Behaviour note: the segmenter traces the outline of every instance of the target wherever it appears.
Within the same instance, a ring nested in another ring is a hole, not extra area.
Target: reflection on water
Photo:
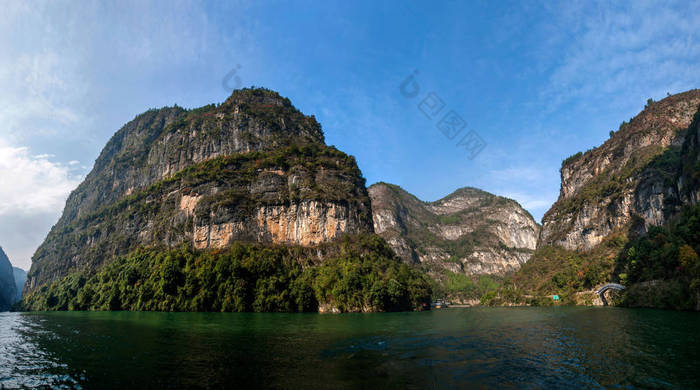
[[[0,387],[13,388],[44,386],[70,388],[341,388],[600,388],[619,387],[632,388],[699,388],[700,318],[699,314],[608,308],[487,308],[483,309],[452,309],[420,313],[326,315],[304,314],[138,313],[0,313]]]

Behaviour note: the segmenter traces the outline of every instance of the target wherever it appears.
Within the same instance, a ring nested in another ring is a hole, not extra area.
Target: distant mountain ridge
[[[27,272],[24,270],[17,267],[13,267],[13,275],[15,282],[16,289],[16,293],[15,302],[20,301],[22,297],[24,285],[26,281]]]
[[[378,183],[369,187],[375,232],[385,238],[400,257],[409,263],[419,264],[433,273],[439,273],[443,270],[468,275],[490,274],[502,275],[516,270],[529,259],[535,249],[540,227],[528,212],[516,202],[475,188],[461,188],[435,202],[423,202],[398,186],[385,183]]]

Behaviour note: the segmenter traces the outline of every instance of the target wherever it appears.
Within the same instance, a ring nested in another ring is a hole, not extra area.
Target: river
[[[37,313],[0,313],[0,389],[29,387],[103,389],[116,388],[239,388],[328,389],[397,388],[433,389],[484,388],[700,388],[700,313],[614,308],[559,307],[555,308],[480,308],[435,310],[431,312],[327,315],[308,314],[83,312]]]

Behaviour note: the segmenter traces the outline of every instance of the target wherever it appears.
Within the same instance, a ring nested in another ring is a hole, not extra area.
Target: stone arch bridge
[[[625,289],[625,286],[615,283],[608,283],[600,287],[596,292],[596,294],[598,294],[602,301],[604,306],[607,306],[608,304],[606,300],[604,295],[608,290],[621,291]]]

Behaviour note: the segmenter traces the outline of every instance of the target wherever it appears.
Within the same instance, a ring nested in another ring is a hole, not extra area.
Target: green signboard
[[[558,301],[559,300],[559,296],[557,295],[553,295],[552,298],[554,301]]]

